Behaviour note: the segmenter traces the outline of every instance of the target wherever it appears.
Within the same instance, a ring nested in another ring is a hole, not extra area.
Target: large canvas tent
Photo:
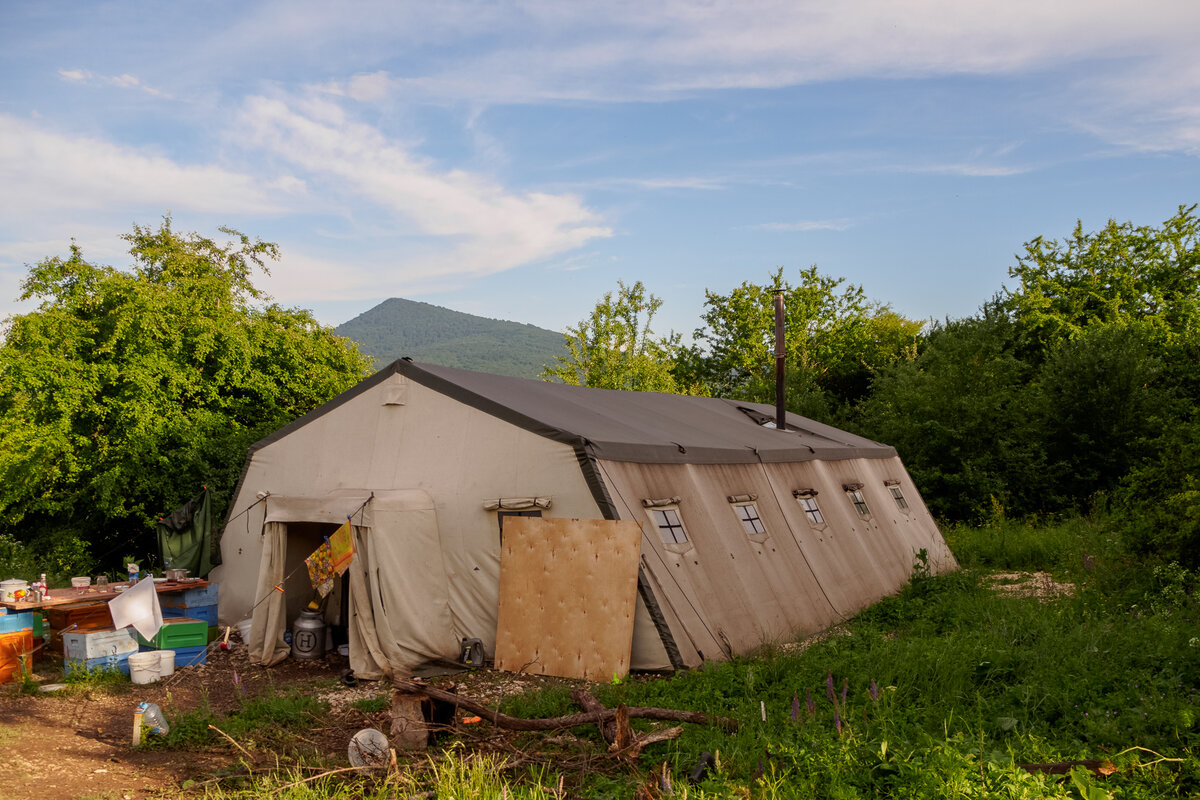
[[[570,519],[635,521],[642,529],[630,663],[634,669],[686,668],[829,627],[904,585],[921,550],[936,573],[957,566],[894,449],[793,414],[780,431],[768,406],[714,398],[583,388],[418,364],[402,359],[252,447],[222,534],[220,616],[225,625],[252,615],[251,657],[268,665],[287,656],[283,630],[313,595],[302,562],[337,525],[350,520],[357,553],[329,610],[346,624],[353,670],[363,678],[398,677],[459,660],[462,639],[479,638],[488,653],[495,649],[503,519],[515,514]]]

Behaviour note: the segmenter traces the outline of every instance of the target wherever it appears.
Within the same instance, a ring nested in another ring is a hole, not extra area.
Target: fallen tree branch
[[[1074,760],[1068,761],[1032,764],[1018,764],[1019,767],[1031,773],[1054,774],[1065,774],[1075,767],[1083,767],[1097,777],[1106,777],[1116,772],[1117,768],[1108,760]]]
[[[239,743],[219,728],[209,723],[208,728],[215,731],[226,739],[244,753],[253,765],[256,761],[255,757]]]
[[[444,691],[413,681],[400,680],[394,683],[395,689],[424,695],[433,699],[455,704],[461,708],[482,717],[498,727],[522,731],[538,731],[562,729],[616,720],[617,709],[605,709],[558,717],[538,719],[522,719],[502,714],[464,696]],[[738,722],[732,719],[695,712],[651,707],[630,707],[626,709],[629,718],[682,722],[705,725],[714,725],[728,732],[737,731]]]
[[[573,701],[587,712],[605,711],[606,707],[589,692],[582,688],[571,689],[570,697]],[[617,732],[617,727],[614,721],[602,720],[596,724],[605,742],[611,745],[616,740]]]
[[[623,748],[618,748],[615,743],[609,748],[609,752],[620,759],[632,762],[636,762],[640,756],[643,749],[647,746],[657,742],[671,740],[679,737],[683,731],[683,726],[676,726],[669,728],[643,733],[635,733],[629,743]]]

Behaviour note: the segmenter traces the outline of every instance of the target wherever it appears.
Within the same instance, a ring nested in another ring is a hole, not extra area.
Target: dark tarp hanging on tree
[[[209,492],[206,487],[202,493],[166,517],[160,518],[156,526],[163,568],[186,568],[192,576],[206,578],[213,567],[220,563],[219,548],[213,537],[213,527]]]

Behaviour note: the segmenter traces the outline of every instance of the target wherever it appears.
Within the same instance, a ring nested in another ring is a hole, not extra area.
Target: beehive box
[[[131,652],[122,653],[82,660],[64,659],[64,671],[65,675],[71,675],[80,670],[100,668],[109,669],[115,669],[128,676],[130,672],[128,661]]]
[[[30,611],[23,611],[21,612],[13,612],[4,616],[0,616],[0,634],[17,633],[28,632],[32,633],[34,625],[34,612]]]
[[[213,605],[190,607],[174,607],[162,606],[161,610],[164,620],[168,618],[187,618],[204,620],[209,627],[217,626],[218,615],[218,605]]]
[[[73,625],[79,630],[89,630],[113,627],[113,622],[107,602],[88,601],[88,602],[49,607],[45,609],[46,619],[52,629],[62,630]]]
[[[119,655],[138,651],[139,644],[135,631],[130,627],[120,629],[101,629],[90,631],[72,632],[63,634],[64,660],[85,661],[115,654]]]
[[[25,631],[0,634],[0,683],[11,681],[20,677],[23,659],[28,659],[31,654],[33,645],[31,629]]]
[[[189,618],[169,618],[164,620],[163,625],[153,638],[148,640],[138,634],[138,642],[142,645],[154,649],[176,649],[208,645],[208,625],[206,621]]]
[[[206,586],[186,590],[182,592],[165,592],[160,594],[160,605],[163,609],[170,608],[187,609],[214,605],[218,603],[218,584],[213,583]]]

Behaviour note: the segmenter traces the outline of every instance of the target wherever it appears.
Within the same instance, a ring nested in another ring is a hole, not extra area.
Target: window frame
[[[863,493],[863,488],[861,484],[856,486],[847,486],[843,489],[859,517],[863,519],[869,519],[872,515],[869,506]]]
[[[742,525],[744,533],[750,538],[767,536],[768,532],[754,500],[732,502],[731,504]],[[754,516],[748,517],[742,515],[746,508]]]
[[[806,519],[811,526],[820,526],[826,524],[823,514],[820,508],[819,503],[815,495],[799,495],[795,498],[800,504]]]
[[[906,512],[910,509],[910,505],[905,497],[899,484],[890,484],[886,486],[899,509]]]
[[[679,509],[678,505],[669,505],[646,508],[651,520],[655,526],[664,545],[690,545],[690,539]],[[672,531],[672,536],[671,540],[664,535],[664,531]],[[682,535],[682,539],[675,538],[677,530]],[[675,518],[673,524],[667,515],[671,515]]]
[[[816,530],[822,530],[826,527],[827,523],[817,497],[818,493],[816,489],[805,488],[807,489],[794,489],[791,494],[800,506],[806,522],[812,528]],[[813,508],[808,508],[810,502]]]

